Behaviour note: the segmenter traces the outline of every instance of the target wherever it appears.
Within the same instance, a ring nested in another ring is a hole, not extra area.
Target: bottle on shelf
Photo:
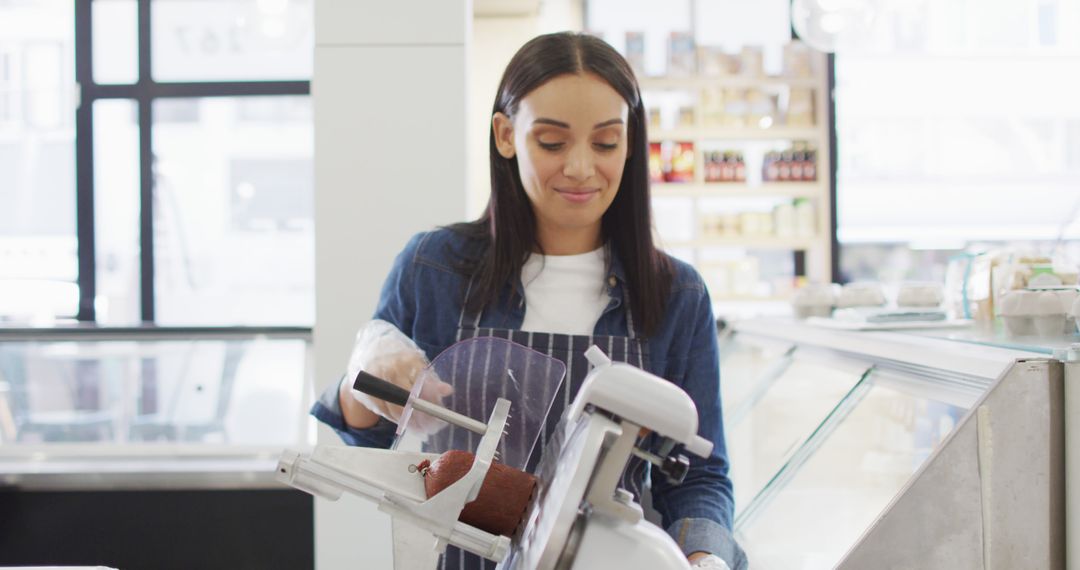
[[[805,142],[796,142],[788,149],[781,151],[770,151],[765,154],[762,169],[762,180],[766,182],[805,182],[816,181],[816,152],[813,147]]]
[[[812,147],[806,151],[806,160],[803,169],[803,180],[810,181],[817,181],[816,156],[816,152]]]
[[[725,151],[720,161],[720,182],[732,182],[734,179],[734,160],[731,151]]]
[[[790,179],[793,181],[800,181],[805,180],[804,176],[805,158],[805,153],[802,149],[797,147],[797,149],[792,152],[792,161],[790,171]]]
[[[785,182],[791,181],[792,165],[792,158],[793,154],[791,150],[787,150],[781,153],[779,163],[777,180]]]
[[[744,157],[740,151],[735,154],[735,167],[734,180],[737,182],[746,182],[746,167]]]

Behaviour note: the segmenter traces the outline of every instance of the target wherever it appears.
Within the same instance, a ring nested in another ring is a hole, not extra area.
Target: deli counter
[[[313,446],[316,425],[307,413],[313,399],[311,337],[308,329],[175,329],[140,327],[129,329],[0,329],[0,514],[0,566],[103,566],[121,568],[311,568],[314,545],[312,497],[276,482],[274,473],[282,448]]]
[[[837,568],[1065,568],[1065,414],[1065,384],[1069,370],[1074,383],[1080,381],[1080,363],[1066,363],[1060,348],[1031,345],[1007,345],[985,335],[930,332],[863,332],[831,330],[784,318],[738,322],[721,333],[721,387],[726,434],[736,501],[735,533],[756,570]]]
[[[736,323],[721,333],[721,395],[736,504],[735,532],[756,570],[836,568],[1066,568],[1066,532],[1075,535],[1080,525],[1065,525],[1079,494],[1066,492],[1066,463],[1075,460],[1076,437],[1066,441],[1066,415],[1080,425],[1066,387],[1080,380],[1080,364],[1053,347],[1005,343],[970,334],[835,331],[792,320],[752,320]],[[312,497],[276,484],[272,473],[281,450],[314,443],[314,422],[307,413],[313,394],[310,334],[305,331],[173,331],[157,329],[87,335],[77,331],[0,331],[0,513],[0,565],[99,564],[123,568],[311,567],[314,556]]]

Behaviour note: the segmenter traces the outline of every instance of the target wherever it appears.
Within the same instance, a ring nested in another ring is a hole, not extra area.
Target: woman
[[[651,479],[652,505],[662,516],[664,526],[692,561],[704,567],[745,568],[745,558],[730,534],[733,503],[721,417],[717,339],[710,299],[701,279],[694,269],[658,251],[652,241],[645,111],[633,73],[625,60],[607,44],[589,35],[562,33],[537,37],[518,50],[504,73],[493,109],[490,139],[491,191],[488,208],[479,220],[416,235],[399,256],[382,292],[375,318],[390,323],[417,344],[418,350],[382,350],[388,357],[368,362],[365,369],[408,388],[424,363],[457,340],[479,336],[501,336],[554,356],[567,363],[567,378],[550,414],[555,419],[576,393],[587,371],[582,350],[592,344],[617,347],[609,357],[639,366],[678,385],[694,399],[699,413],[700,433],[715,444],[709,459],[692,458],[690,470],[682,485],[670,485],[662,476]],[[312,413],[333,427],[349,444],[387,447],[400,411],[367,397],[358,399],[348,386],[349,374],[338,390],[327,391]],[[627,469],[624,486],[638,495],[649,469],[639,462]],[[445,568],[485,568],[481,560],[448,551]],[[356,350],[351,368],[358,368]]]

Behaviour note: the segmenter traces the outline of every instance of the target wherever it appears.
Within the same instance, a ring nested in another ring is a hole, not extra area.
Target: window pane
[[[132,100],[99,100],[94,103],[94,141],[96,284],[96,297],[95,302],[97,322],[104,325],[129,325],[141,322],[140,288],[140,245],[139,130],[137,122],[138,105]]]
[[[153,77],[162,82],[260,80],[305,80],[311,78],[314,44],[313,1],[308,0],[156,0],[152,4]]]
[[[846,401],[855,407],[839,421],[804,463],[797,465],[789,479],[782,474],[773,479],[759,500],[761,508],[737,521],[736,537],[759,568],[784,568],[819,569],[834,568],[847,550],[884,510],[938,445],[945,439],[963,416],[966,408],[941,399],[936,395],[926,396],[912,385],[920,379],[874,372],[862,385],[866,391],[858,391]]]
[[[310,101],[308,97],[272,97],[177,99],[155,101],[153,143],[155,156],[154,243],[157,323],[164,325],[193,324],[207,325],[312,324],[314,315],[313,136]]]
[[[1080,198],[1080,112],[1075,103],[1080,97],[1080,20],[1077,0],[998,0],[976,3],[958,0],[923,3],[893,3],[876,17],[873,43],[860,51],[836,55],[838,158],[838,238],[841,243],[841,267],[845,279],[940,279],[951,253],[971,247],[1011,245],[1049,253],[1059,235],[1072,242],[1072,254],[1080,253],[1080,220],[1075,219]]]
[[[93,41],[93,73],[95,82],[102,84],[131,84],[136,82],[138,78],[137,4],[135,0],[96,0],[92,3]]]
[[[74,79],[73,2],[61,0],[0,3],[0,188],[0,320],[49,319],[76,315],[78,309],[74,153],[74,115],[76,96]]]

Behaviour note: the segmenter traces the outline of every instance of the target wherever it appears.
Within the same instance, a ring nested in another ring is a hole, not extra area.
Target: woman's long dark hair
[[[671,261],[653,244],[649,188],[648,145],[645,110],[633,71],[623,57],[608,44],[593,36],[565,32],[539,36],[528,42],[513,56],[502,77],[492,113],[500,112],[513,119],[521,99],[548,81],[560,75],[591,73],[602,79],[624,98],[629,108],[628,132],[629,154],[617,194],[602,219],[602,238],[612,243],[625,269],[632,314],[645,335],[653,333],[662,320],[672,279]],[[450,228],[481,243],[480,256],[465,260],[465,269],[475,276],[466,300],[466,309],[475,314],[497,302],[506,283],[514,283],[516,293],[522,267],[531,251],[542,251],[537,236],[535,215],[520,178],[516,156],[507,160],[497,150],[494,129],[489,135],[491,182],[491,193],[486,211],[477,221],[455,225]]]

